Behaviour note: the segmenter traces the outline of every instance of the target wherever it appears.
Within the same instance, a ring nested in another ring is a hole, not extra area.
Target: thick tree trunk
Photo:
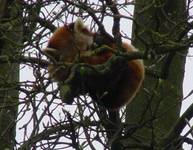
[[[17,114],[18,95],[19,95],[17,88],[19,80],[19,64],[13,64],[9,63],[9,56],[17,57],[18,54],[19,56],[19,49],[21,49],[22,37],[22,24],[21,20],[22,14],[21,9],[17,3],[12,0],[0,0],[0,55],[1,59],[5,59],[8,62],[4,64],[0,64],[0,120],[0,149],[13,149],[15,144],[15,129]]]
[[[152,69],[158,71],[154,75],[150,75],[147,71],[143,87],[137,97],[133,101],[127,108],[127,114],[126,123],[131,124],[136,124],[140,126],[140,129],[138,129],[131,135],[141,142],[153,147],[159,143],[160,139],[164,137],[175,123],[179,116],[180,109],[181,105],[181,101],[183,96],[182,90],[182,86],[184,74],[186,50],[180,52],[181,54],[173,52],[162,56],[164,56],[158,64],[153,62],[156,62],[157,54],[163,50],[165,50],[160,47],[166,47],[167,44],[172,41],[179,42],[180,44],[181,36],[181,30],[183,27],[183,23],[187,21],[186,18],[186,12],[185,1],[179,0],[165,0],[161,1],[145,0],[136,0],[136,4],[134,17],[135,23],[133,27],[133,44],[139,49],[147,50],[149,54],[155,55],[155,60],[151,59],[144,62],[148,69],[152,67],[149,65],[155,64],[156,67]],[[128,140],[132,143],[139,143],[134,140]]]

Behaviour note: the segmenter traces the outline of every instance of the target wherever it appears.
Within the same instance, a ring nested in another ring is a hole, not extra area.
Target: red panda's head
[[[61,57],[67,59],[69,58],[71,60],[78,52],[79,51],[84,51],[88,49],[93,43],[94,32],[93,34],[87,27],[82,20],[83,19],[78,18],[76,21],[69,24],[65,24],[64,26],[57,28],[57,30],[55,31],[51,37],[48,42],[48,46],[44,49],[43,50],[46,54],[52,57],[56,60],[59,60]]]

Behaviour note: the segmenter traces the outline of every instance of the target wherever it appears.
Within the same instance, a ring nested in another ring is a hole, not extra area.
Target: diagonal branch
[[[163,140],[163,145],[166,145],[166,147],[169,147],[172,142],[173,142],[177,141],[175,140],[179,138],[182,131],[185,127],[187,124],[187,120],[190,121],[190,120],[193,116],[193,104],[190,105],[190,106],[184,113],[177,121],[175,125],[174,125],[170,131],[165,137]]]

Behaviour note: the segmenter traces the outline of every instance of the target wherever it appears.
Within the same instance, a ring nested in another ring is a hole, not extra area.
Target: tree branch
[[[0,58],[0,62],[1,64],[6,63],[22,63],[26,64],[24,63],[38,64],[40,67],[45,68],[48,66],[49,62],[45,60],[39,59],[41,58],[29,57],[22,56],[14,57],[5,55],[1,55]]]
[[[173,142],[180,137],[180,135],[182,131],[185,127],[187,124],[187,120],[190,121],[190,120],[193,116],[193,104],[190,105],[190,106],[184,113],[177,121],[175,125],[173,126],[169,132],[165,137],[163,140],[163,143],[161,144],[165,145],[166,148],[170,146],[172,143]]]
[[[37,134],[34,136],[30,138],[22,144],[18,150],[29,150],[33,144],[34,144],[40,141],[44,140],[49,139],[51,135],[59,133],[63,131],[70,131],[72,124],[75,127],[88,126],[98,126],[96,125],[100,123],[98,122],[90,122],[89,125],[87,121],[79,123],[77,123],[73,121],[73,122],[66,124],[68,123],[64,124],[61,124],[57,126],[46,129],[38,134]]]
[[[107,33],[103,25],[99,20],[97,16],[95,15],[95,11],[90,7],[88,6],[84,3],[79,2],[79,4],[69,0],[64,0],[64,2],[66,2],[79,8],[84,10],[91,16],[98,26],[99,28],[99,30],[101,33],[102,34],[108,38],[110,39],[114,39],[111,35]]]

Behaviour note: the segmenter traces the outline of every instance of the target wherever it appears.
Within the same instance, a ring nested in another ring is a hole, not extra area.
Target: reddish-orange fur
[[[97,97],[93,94],[95,91],[90,94],[93,99],[106,108],[110,110],[115,110],[130,102],[134,97],[138,91],[142,83],[144,76],[144,66],[142,60],[132,60],[128,62],[128,68],[122,74],[115,87],[110,88],[108,91],[104,91],[104,95],[97,99]],[[60,61],[70,63],[74,62],[75,58],[79,51],[83,53],[92,42],[93,34],[83,27],[82,24],[78,24],[78,31],[74,32],[74,28],[70,29],[70,25],[66,25],[62,27],[57,29],[50,39],[48,43],[48,47],[43,51],[52,57],[56,59],[56,61]],[[83,62],[91,65],[102,64],[109,60],[109,58],[113,55],[112,51],[106,51],[101,53],[83,58]],[[56,81],[61,82],[65,80],[67,76],[68,72],[67,70],[54,64],[50,64],[48,68],[49,73],[51,77],[55,79]],[[133,46],[123,42],[123,48],[128,52],[137,51]],[[114,49],[115,49],[115,44],[107,40],[104,44]]]
[[[48,46],[49,47],[56,49],[56,51],[58,51],[60,55],[61,56],[65,57],[65,62],[73,62],[77,53],[77,51],[74,47],[73,49],[74,46],[72,42],[73,41],[73,37],[71,31],[67,30],[68,27],[66,25],[62,27],[61,27],[56,30],[52,36],[49,41]]]
[[[142,82],[144,78],[144,68],[143,61],[141,60],[132,60],[128,62],[128,69],[121,75],[120,79],[117,84],[116,87],[112,87],[112,89],[109,89],[105,95],[101,98],[96,100],[97,101],[105,107],[111,110],[115,110],[130,102],[134,97],[138,91],[141,86]],[[113,53],[109,50],[109,51],[102,52],[95,56],[91,56],[91,57],[84,60],[85,63],[91,64],[93,65],[105,63],[111,56],[112,58]],[[126,43],[123,43],[123,48],[128,52],[132,52],[137,51],[133,46]],[[113,43],[108,43],[108,46],[112,48],[115,48],[115,44]]]

